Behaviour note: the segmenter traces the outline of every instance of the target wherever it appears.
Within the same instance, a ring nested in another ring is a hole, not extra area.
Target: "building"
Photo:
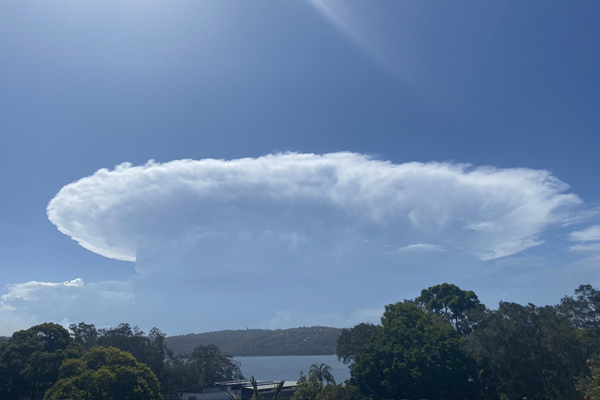
[[[179,400],[231,400],[230,394],[238,396],[241,400],[248,400],[252,398],[254,390],[249,380],[236,380],[238,381],[215,382],[214,386],[195,391],[179,391]],[[270,400],[273,396],[274,392],[280,381],[257,381],[257,387],[260,393],[264,396],[266,400]],[[285,381],[280,396],[284,398],[291,398],[297,389],[297,381]]]

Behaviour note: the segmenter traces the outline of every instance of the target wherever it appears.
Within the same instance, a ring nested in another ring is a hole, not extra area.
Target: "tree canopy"
[[[537,307],[532,304],[524,306],[515,303],[501,302],[497,311],[491,311],[478,328],[473,332],[469,346],[477,357],[480,367],[479,378],[481,382],[484,395],[490,399],[505,398],[552,399],[550,398],[575,399],[581,398],[581,394],[576,389],[576,378],[586,374],[586,359],[589,353],[584,344],[578,339],[577,334],[571,327],[568,320],[559,315],[553,306]]]
[[[222,355],[217,347],[213,345],[196,347],[191,353],[181,354],[172,357],[166,361],[166,367],[164,383],[165,387],[163,392],[173,396],[180,390],[197,390],[211,385],[215,382],[235,380],[244,378],[240,369],[240,364],[228,357]]]
[[[475,387],[469,379],[476,374],[476,362],[468,353],[464,345],[464,339],[457,336],[448,322],[444,319],[427,312],[413,302],[406,301],[386,306],[381,326],[363,350],[356,355],[354,363],[351,367],[351,382],[366,396],[379,399],[424,398],[471,398],[476,396]]]
[[[46,392],[45,399],[50,400],[68,399],[89,400],[161,400],[160,385],[158,379],[146,365],[138,362],[130,353],[114,348],[92,347],[81,359],[70,359],[65,361],[60,368],[59,380]]]
[[[331,372],[331,366],[324,363],[318,364],[315,363],[311,365],[309,373],[310,374],[314,373],[317,377],[317,378],[322,384],[325,379],[327,385],[331,383],[335,385],[335,380]]]
[[[52,386],[59,376],[59,369],[64,360],[80,356],[83,352],[83,348],[72,340],[68,331],[58,324],[50,323],[45,323],[15,333],[8,341],[0,345],[0,399],[6,400],[36,398],[41,398],[46,390]]]
[[[297,382],[297,389],[292,398],[292,400],[315,400],[321,392],[323,388],[323,384],[319,380],[315,372],[309,373],[308,379],[301,370],[300,376]]]
[[[475,293],[471,291],[462,290],[457,286],[453,284],[444,283],[421,290],[421,295],[414,300],[423,306],[429,311],[444,316],[457,332],[462,335],[469,334],[472,330],[471,312],[482,309],[483,307]]]
[[[353,361],[356,354],[361,351],[375,333],[376,331],[376,326],[369,323],[360,323],[350,329],[346,328],[342,329],[341,335],[338,339],[336,349],[336,353],[339,361],[341,361],[345,364],[349,364]]]

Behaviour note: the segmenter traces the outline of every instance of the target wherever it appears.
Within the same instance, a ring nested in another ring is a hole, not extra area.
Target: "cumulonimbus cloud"
[[[107,257],[132,261],[139,257],[141,248],[149,249],[152,243],[169,243],[214,252],[216,242],[232,245],[250,241],[260,246],[292,249],[310,245],[311,241],[326,239],[331,252],[339,251],[340,243],[353,240],[403,248],[418,241],[449,250],[462,249],[485,261],[514,254],[541,243],[540,234],[550,226],[568,219],[573,207],[582,202],[575,194],[567,193],[568,186],[544,170],[496,168],[437,162],[395,164],[355,153],[309,154],[287,153],[232,160],[180,160],[164,163],[149,162],[140,166],[123,163],[112,170],[104,169],[63,187],[49,203],[47,210],[50,221],[85,248]]]

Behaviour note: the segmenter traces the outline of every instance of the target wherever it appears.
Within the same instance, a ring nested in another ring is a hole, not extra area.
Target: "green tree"
[[[353,386],[348,384],[344,386],[341,384],[336,385],[326,385],[319,394],[316,398],[316,400],[360,400],[361,398],[359,390]]]
[[[152,328],[147,335],[136,326],[132,327],[127,323],[121,323],[117,327],[98,329],[92,324],[87,324],[82,322],[78,324],[72,324],[68,327],[71,330],[73,339],[87,349],[95,346],[110,347],[114,347],[124,351],[130,352],[138,361],[146,364],[153,372],[164,386],[166,377],[165,366],[165,360],[167,356],[166,335],[157,328]]]
[[[174,395],[179,391],[183,389],[190,390],[197,390],[212,385],[214,382],[244,379],[240,369],[240,364],[229,357],[221,355],[219,349],[213,345],[206,346],[198,346],[191,353],[181,354],[169,358],[165,365],[164,393]]]
[[[59,373],[59,369],[64,360],[81,356],[83,348],[72,340],[68,331],[58,324],[50,323],[45,323],[15,333],[8,341],[0,345],[0,399],[4,400],[41,398],[46,390],[50,388],[57,380]]]
[[[465,339],[457,336],[448,322],[438,315],[428,313],[413,302],[407,301],[386,306],[382,320],[382,325],[362,351],[356,355],[355,361],[351,368],[351,382],[367,397],[378,399],[427,398],[471,398],[476,397],[475,383],[470,378],[475,375],[476,367],[475,360],[469,355],[464,345]]]
[[[376,331],[376,326],[369,323],[361,323],[350,329],[344,328],[341,333],[337,341],[336,352],[339,361],[341,361],[345,364],[349,364],[353,361],[356,354],[361,351],[375,333]]]
[[[589,360],[588,363],[590,371],[590,376],[583,377],[579,379],[578,378],[577,387],[578,390],[585,394],[587,400],[600,400],[600,368],[596,366],[596,360]]]
[[[138,362],[130,353],[111,347],[107,348],[99,347],[92,347],[81,359],[74,359],[66,360],[60,368],[59,380],[46,392],[45,399],[50,400],[68,399],[89,400],[147,400],[162,399],[158,379],[146,365]]]
[[[318,380],[322,384],[324,380],[329,384],[331,383],[335,386],[335,380],[331,372],[331,366],[324,363],[318,364],[316,363],[311,365],[309,372],[309,375],[313,373],[316,375]]]
[[[309,374],[308,380],[301,370],[300,376],[297,382],[297,389],[292,398],[292,400],[316,400],[317,396],[321,393],[323,386],[314,372]]]
[[[558,314],[569,320],[572,326],[577,332],[578,337],[584,342],[589,351],[589,358],[594,354],[600,353],[600,290],[596,290],[590,285],[581,285],[575,291],[575,297],[565,296],[556,307]]]
[[[264,395],[260,391],[258,387],[258,383],[253,375],[250,380],[251,384],[253,388],[253,395],[251,400],[265,400]],[[281,380],[278,384],[274,390],[273,395],[270,399],[272,400],[276,400],[280,398],[285,382],[285,380]],[[228,393],[229,397],[233,400],[237,400],[240,398],[234,394]]]
[[[472,330],[473,324],[477,320],[473,317],[478,315],[477,311],[481,311],[484,307],[480,302],[474,291],[465,291],[453,284],[443,283],[443,284],[430,287],[422,290],[421,295],[414,300],[429,311],[444,316],[452,325],[456,332],[462,335],[468,335]]]
[[[479,377],[485,396],[491,399],[508,398],[549,399],[553,398],[568,399],[578,399],[582,395],[576,391],[576,378],[586,374],[586,349],[567,319],[560,316],[554,307],[537,307],[532,304],[524,306],[515,303],[501,302],[497,311],[491,311],[471,336],[469,345],[478,360],[480,368]]]

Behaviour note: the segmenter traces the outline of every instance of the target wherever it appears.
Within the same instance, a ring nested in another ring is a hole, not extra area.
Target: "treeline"
[[[216,381],[223,381],[243,378],[238,363],[222,355],[215,345],[198,346],[189,352],[176,355],[166,347],[166,336],[155,327],[148,334],[125,323],[113,328],[98,329],[92,324],[79,323],[70,325],[71,333],[58,324],[46,323],[16,333],[0,346],[0,400],[49,399],[138,399],[142,400],[161,399],[175,399],[180,390],[194,391],[211,385]]]
[[[176,354],[190,352],[193,348],[212,344],[218,347],[222,354],[233,356],[275,356],[298,355],[330,355],[335,354],[336,343],[343,329],[318,326],[304,327],[280,330],[253,329],[241,330],[229,330],[167,337],[166,342],[167,346]]]
[[[443,284],[423,290],[420,297],[386,306],[380,325],[360,324],[351,329],[344,329],[337,343],[337,353],[340,360],[351,365],[351,378],[347,390],[355,397],[377,399],[583,399],[586,394],[588,400],[600,399],[600,370],[595,367],[600,350],[600,292],[589,285],[582,285],[575,292],[575,296],[566,296],[555,306],[520,305],[501,301],[497,310],[491,310],[482,305],[473,291],[463,291],[455,285]]]

